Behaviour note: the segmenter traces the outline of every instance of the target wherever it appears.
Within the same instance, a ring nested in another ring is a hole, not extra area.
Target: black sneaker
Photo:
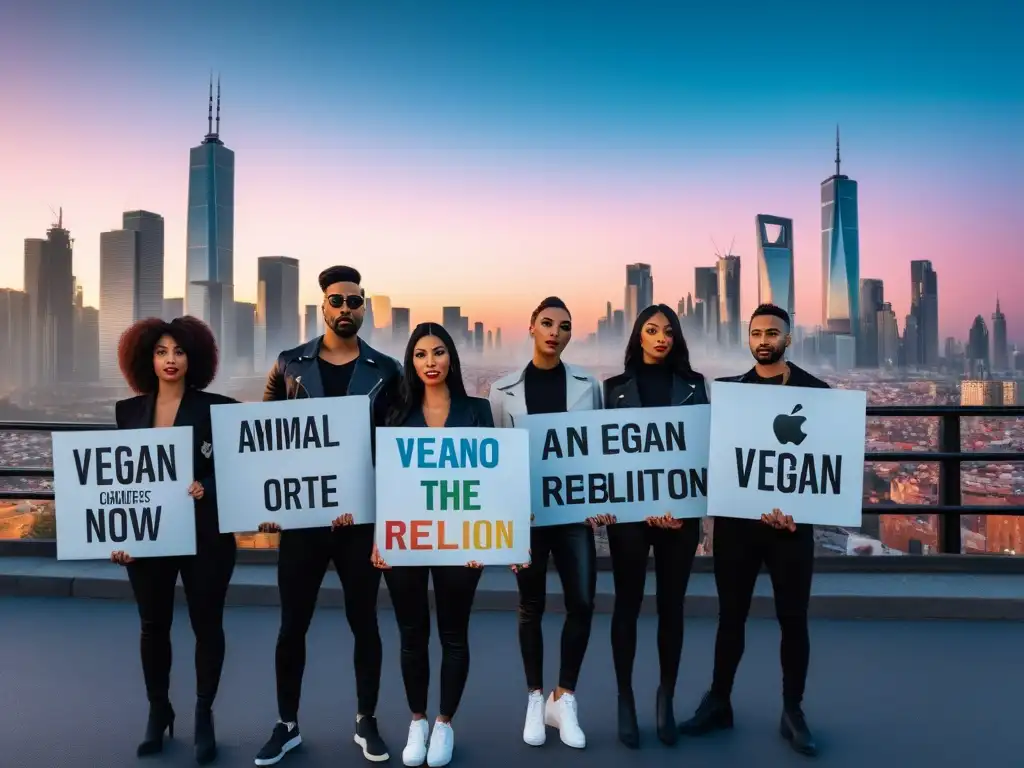
[[[300,745],[302,741],[298,725],[294,724],[290,726],[282,722],[278,722],[275,726],[272,735],[260,751],[254,761],[257,766],[271,766],[282,760],[286,753]]]
[[[370,762],[383,762],[389,760],[389,754],[385,743],[379,733],[376,718],[372,716],[364,716],[357,720],[354,742],[362,748],[363,756]]]

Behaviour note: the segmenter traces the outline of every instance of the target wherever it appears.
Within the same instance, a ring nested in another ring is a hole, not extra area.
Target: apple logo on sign
[[[802,428],[807,417],[795,414],[802,410],[802,405],[797,404],[790,414],[780,414],[773,420],[773,431],[781,445],[792,443],[798,447],[807,437]]]

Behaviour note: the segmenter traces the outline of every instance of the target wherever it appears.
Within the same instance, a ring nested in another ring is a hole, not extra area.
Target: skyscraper
[[[304,311],[304,324],[303,337],[307,342],[322,334],[320,323],[322,317],[319,305],[306,305]]]
[[[1007,331],[1005,315],[1001,311],[1000,302],[997,295],[996,309],[992,317],[992,366],[994,371],[1005,372],[1010,371],[1009,352],[1007,341]]]
[[[164,320],[169,321],[184,315],[184,299],[179,296],[174,298],[165,298],[163,301],[163,311],[162,316]]]
[[[269,256],[258,258],[258,284],[256,324],[265,334],[265,359],[272,359],[282,351],[296,346],[300,341],[299,280],[299,263],[297,259],[283,256]]]
[[[162,316],[164,308],[164,218],[158,214],[141,210],[137,210],[123,213],[122,229],[138,231],[137,250],[138,264],[137,287],[138,304],[136,314],[136,319]]]
[[[30,329],[30,381],[33,385],[73,382],[74,366],[74,281],[72,269],[73,241],[68,230],[63,227],[62,208],[57,221],[47,232],[47,239],[25,239],[24,270],[25,291],[29,295]]]
[[[757,234],[758,292],[758,304],[771,303],[784,309],[789,313],[792,323],[795,316],[794,280],[793,219],[761,214],[754,217]]]
[[[653,279],[650,264],[637,263],[626,266],[626,281],[624,309],[625,313],[625,322],[630,325],[634,322],[639,312],[653,304]]]
[[[896,316],[889,302],[884,302],[876,314],[877,322],[879,363],[881,367],[892,368],[898,364],[899,354],[899,334]]]
[[[822,324],[825,330],[836,333],[857,335],[859,315],[859,266],[858,186],[856,181],[840,173],[840,153],[839,130],[837,126],[836,143],[835,174],[821,183],[822,273]]]
[[[213,85],[211,78],[208,113],[208,132],[200,145],[190,150],[187,241],[185,311],[210,325],[218,341],[222,356],[222,369],[233,370],[234,319],[233,246],[235,155],[219,138],[220,108],[220,84],[218,78],[217,91],[216,124],[214,122]]]
[[[236,364],[235,369],[239,375],[263,374],[265,362],[262,358],[257,362],[256,353],[256,304],[244,302],[234,302],[235,316],[235,354]],[[259,368],[255,367],[259,361]]]
[[[990,359],[989,334],[984,320],[979,314],[973,322],[969,332],[966,354],[970,367],[971,375],[978,375],[991,371]]]
[[[718,303],[718,278],[717,267],[695,267],[695,287],[694,294],[697,302],[703,304],[703,328],[705,333],[717,338],[719,318]]]
[[[719,311],[719,342],[731,345],[739,345],[740,337],[740,256],[729,254],[718,259],[717,268]]]
[[[373,295],[372,300],[375,313],[374,317],[376,328],[385,329],[391,327],[392,317],[392,306],[390,297],[383,295]]]
[[[913,260],[911,264],[911,313],[915,320],[917,331],[917,343],[914,352],[914,363],[926,367],[936,367],[939,361],[939,341],[937,295],[937,276],[929,260]]]
[[[21,388],[30,385],[30,305],[29,296],[26,292],[0,287],[0,361],[5,362],[0,368],[0,387]]]
[[[409,308],[399,307],[392,307],[391,327],[393,344],[398,348],[404,347],[410,335],[410,312]],[[447,330],[451,331],[445,326]]]
[[[140,285],[139,248],[140,233],[134,230],[124,229],[100,233],[100,240],[99,375],[103,381],[116,381],[120,379],[117,350],[120,337],[139,317],[139,289]]]
[[[878,368],[882,361],[878,317],[884,303],[884,286],[882,280],[869,278],[860,280],[860,291],[861,333],[858,339],[858,365],[870,368]]]

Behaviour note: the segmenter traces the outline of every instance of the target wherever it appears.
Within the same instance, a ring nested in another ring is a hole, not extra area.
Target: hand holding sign
[[[469,561],[466,565],[467,568],[480,569],[484,568],[484,564],[477,561]]]
[[[123,565],[123,566],[128,564],[134,562],[134,559],[122,550],[118,550],[111,553],[111,561],[116,564]]]
[[[203,485],[197,481],[193,481],[188,489],[188,495],[198,501],[203,498],[205,491]]]
[[[596,531],[598,528],[617,523],[617,516],[610,514],[600,514],[586,518],[585,523],[591,526]]]
[[[526,569],[530,567],[532,560],[532,550],[528,550],[528,553],[531,557],[531,561],[521,564],[514,564],[509,566],[513,574],[517,574],[521,571]]]
[[[796,532],[796,525],[792,516],[783,514],[781,510],[776,508],[770,515],[766,514],[761,514],[761,521],[766,524],[771,526],[779,530],[787,530],[791,532]]]
[[[374,567],[381,570],[386,570],[392,568],[383,559],[376,544],[375,543],[371,556],[371,562]]]
[[[354,518],[352,514],[347,513],[338,517],[331,522],[331,531],[341,527],[350,526],[354,524]]]
[[[668,530],[677,530],[683,527],[683,520],[674,518],[670,512],[666,512],[663,516],[650,516],[645,519],[646,523],[651,526]]]

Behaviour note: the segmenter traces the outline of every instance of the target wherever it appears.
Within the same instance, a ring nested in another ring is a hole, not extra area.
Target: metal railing
[[[874,418],[938,418],[938,450],[893,452],[868,452],[865,461],[876,463],[938,463],[938,503],[915,505],[893,504],[868,504],[863,507],[864,515],[936,515],[938,520],[938,549],[945,556],[955,555],[962,565],[968,560],[978,563],[1002,560],[1012,570],[1024,570],[1024,557],[968,556],[962,554],[960,515],[1024,516],[1024,505],[991,506],[962,504],[962,463],[1024,462],[1024,452],[963,451],[961,443],[961,419],[966,418],[1008,418],[1024,416],[1024,405],[1009,406],[868,406],[867,415]],[[893,567],[913,570],[926,560],[930,570],[948,558],[933,555],[923,556],[910,555],[903,557],[826,557],[818,561],[855,561],[857,570],[889,569]],[[22,431],[42,432],[103,430],[115,428],[111,424],[55,422],[0,422],[0,433]],[[24,546],[26,553],[55,555],[55,543],[51,540],[0,540],[0,554],[17,554]],[[53,478],[53,469],[45,467],[0,467],[0,478]],[[0,500],[54,500],[53,491],[23,491],[0,489]],[[276,556],[264,550],[251,560],[271,560]]]

